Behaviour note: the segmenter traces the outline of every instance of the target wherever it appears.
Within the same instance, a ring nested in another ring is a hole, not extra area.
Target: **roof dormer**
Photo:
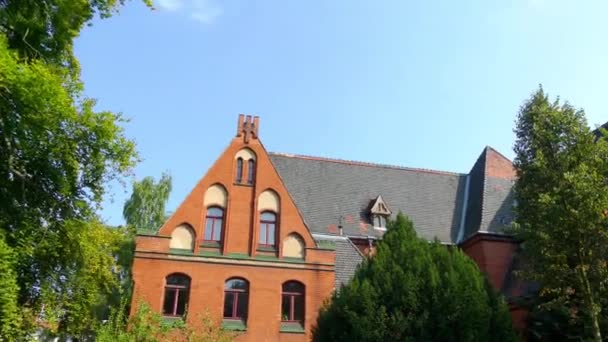
[[[369,210],[370,216],[374,229],[385,230],[386,228],[386,224],[388,219],[392,213],[385,201],[380,194],[372,203]]]

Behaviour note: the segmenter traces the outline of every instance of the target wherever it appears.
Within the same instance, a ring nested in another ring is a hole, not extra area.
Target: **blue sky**
[[[608,1],[526,0],[364,1],[350,0],[312,1],[269,0],[265,1],[231,0],[156,0],[156,10],[149,10],[136,0],[128,3],[119,14],[85,29],[76,44],[76,54],[80,58],[87,94],[98,99],[98,109],[121,112],[132,121],[126,126],[128,136],[136,140],[143,161],[135,168],[135,178],[158,176],[166,169],[173,175],[174,187],[167,209],[175,209],[234,136],[238,112],[261,116],[260,136],[267,150],[462,172],[468,171],[485,145],[490,145],[512,158],[513,123],[520,104],[542,83],[546,91],[585,109],[590,126],[608,121],[605,109],[608,74]],[[111,224],[121,224],[122,205],[130,189],[114,184],[100,214]]]

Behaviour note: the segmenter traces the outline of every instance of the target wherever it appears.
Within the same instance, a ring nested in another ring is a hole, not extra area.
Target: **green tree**
[[[0,231],[0,340],[17,340],[21,335],[21,328],[22,317],[19,313],[18,302],[18,297],[19,289],[17,284],[14,266],[16,261],[14,253],[11,248],[6,243],[3,235]]]
[[[76,303],[90,303],[96,291],[104,291],[107,272],[91,273],[80,268],[97,262],[111,270],[111,255],[101,255],[112,250],[103,246],[113,234],[95,220],[95,209],[104,194],[104,181],[125,176],[135,162],[134,144],[124,136],[119,124],[123,118],[110,112],[94,112],[94,100],[83,98],[73,98],[65,79],[41,62],[21,63],[16,53],[8,49],[5,38],[0,37],[0,158],[0,166],[0,227],[4,234],[6,243],[15,254],[15,272],[19,289],[18,304],[23,308],[32,312],[36,318],[44,312],[45,317],[63,321],[58,327],[72,328],[79,324],[78,333],[83,332],[90,319],[72,315],[89,313],[85,308],[75,307]],[[79,301],[63,302],[67,293]],[[70,317],[71,323],[57,316]],[[75,290],[87,286],[87,290]]]
[[[226,331],[222,329],[219,321],[212,319],[208,312],[197,316],[193,323],[187,323],[180,320],[172,322],[165,322],[159,313],[153,311],[146,302],[139,302],[136,307],[135,312],[128,318],[124,308],[128,305],[128,301],[122,301],[122,307],[112,311],[110,318],[106,323],[99,328],[96,337],[96,341],[101,342],[155,342],[168,341],[207,342],[230,342],[238,335],[234,332]]]
[[[114,307],[126,298],[127,304],[123,306],[128,314],[130,307],[132,292],[132,276],[131,272],[135,249],[135,239],[137,231],[144,232],[156,232],[166,219],[166,214],[165,209],[172,187],[172,181],[171,176],[167,173],[163,173],[160,180],[157,182],[151,177],[146,177],[140,181],[135,181],[132,186],[132,192],[130,197],[125,203],[123,209],[123,217],[127,224],[125,231],[125,236],[116,259],[122,270],[120,274],[121,284],[116,290],[110,299],[109,306]]]
[[[0,0],[0,31],[7,39],[9,48],[16,50],[23,59],[41,59],[53,64],[63,66],[68,66],[72,69],[78,69],[78,64],[73,54],[73,43],[83,27],[93,19],[95,15],[106,18],[117,12],[120,5],[124,4],[125,0]],[[143,0],[148,6],[152,6],[152,0]]]
[[[172,189],[172,180],[169,174],[163,173],[160,180],[157,182],[151,177],[146,177],[138,182],[134,182],[131,196],[125,203],[123,209],[123,216],[128,226],[134,227],[138,230],[151,231],[156,231],[164,222],[166,218],[166,214],[165,207]]]
[[[514,163],[517,170],[518,180],[515,187],[517,223],[514,231],[523,241],[522,250],[529,266],[521,273],[525,278],[539,283],[542,287],[539,294],[545,307],[566,307],[571,313],[569,321],[582,320],[585,331],[585,339],[601,341],[600,319],[602,310],[601,300],[606,294],[608,239],[608,182],[608,144],[605,139],[596,139],[586,121],[584,112],[566,103],[561,105],[558,99],[551,102],[541,87],[520,109],[515,130],[517,138],[514,149],[516,156]]]
[[[377,253],[374,257],[366,260],[358,269],[352,281],[335,293],[321,311],[313,335],[313,341],[423,341],[440,340],[463,341],[515,341],[508,310],[501,297],[487,286],[485,279],[474,262],[458,249],[450,249],[437,242],[430,243],[417,237],[411,221],[399,213],[395,221],[389,223],[387,232],[378,244]]]
[[[96,324],[97,308],[116,284],[116,252],[124,236],[122,231],[108,228],[98,220],[95,213],[101,202],[107,181],[124,179],[137,160],[133,142],[126,137],[121,126],[125,120],[118,114],[95,111],[95,100],[84,97],[77,62],[72,53],[73,40],[96,13],[105,18],[113,13],[123,1],[117,0],[0,0],[0,161],[0,235],[2,244],[0,306],[0,339],[13,340],[17,329],[22,336],[41,324],[58,333],[86,336]],[[13,304],[16,300],[18,317],[14,319]]]

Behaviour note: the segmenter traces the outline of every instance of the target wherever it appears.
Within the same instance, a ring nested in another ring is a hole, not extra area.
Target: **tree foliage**
[[[17,335],[24,336],[38,327],[43,326],[58,334],[87,335],[96,325],[99,306],[107,301],[107,296],[117,284],[118,272],[116,254],[124,240],[125,231],[108,228],[100,222],[95,213],[104,194],[106,182],[126,177],[137,160],[134,143],[125,136],[122,126],[125,120],[119,114],[95,110],[95,100],[84,96],[77,63],[72,53],[73,40],[96,13],[106,18],[124,2],[120,0],[0,0],[0,250],[0,340],[14,340]]]
[[[172,187],[172,180],[169,174],[163,173],[160,180],[157,182],[151,177],[146,177],[138,182],[134,182],[131,197],[124,203],[123,216],[128,225],[134,227],[138,230],[155,231],[164,223],[166,216],[165,207],[169,197]]]
[[[399,213],[395,221],[389,223],[387,232],[378,244],[376,255],[363,263],[358,269],[352,281],[335,293],[321,311],[313,335],[313,341],[426,341],[439,340],[462,341],[511,341],[515,339],[508,310],[502,298],[492,290],[474,262],[458,249],[450,249],[438,242],[430,243],[417,237],[411,221]]]
[[[28,60],[41,59],[49,63],[77,69],[77,62],[73,54],[73,43],[83,27],[93,19],[95,15],[106,18],[117,12],[120,5],[124,4],[125,0],[0,0],[0,32],[7,37],[8,47],[18,52],[21,57]],[[152,6],[151,0],[143,0],[148,6]]]
[[[113,311],[108,321],[103,325],[99,329],[96,336],[96,341],[101,342],[157,342],[166,341],[203,342],[230,342],[237,336],[235,333],[228,331],[222,329],[219,321],[212,319],[208,312],[197,316],[193,323],[187,323],[182,320],[170,322],[165,322],[159,313],[153,311],[146,302],[139,302],[134,313],[129,318],[125,313],[124,307],[129,303],[123,300],[123,306]]]
[[[126,300],[127,304],[123,306],[126,312],[130,312],[130,306],[132,294],[132,276],[131,272],[135,249],[135,239],[137,231],[144,232],[155,232],[164,222],[166,218],[165,207],[169,197],[172,187],[172,181],[171,176],[167,173],[163,173],[160,180],[157,182],[151,177],[146,177],[140,181],[135,181],[132,186],[132,193],[129,199],[125,203],[123,209],[123,217],[127,224],[125,229],[126,235],[123,241],[117,256],[117,260],[122,270],[120,275],[121,285],[110,299],[110,305],[116,307],[122,300]]]
[[[0,232],[0,340],[15,340],[21,337],[22,326],[21,328],[22,317],[19,313],[18,300],[18,296],[19,288],[17,284],[15,269],[14,267],[16,262],[14,252],[5,242],[3,234]]]
[[[567,103],[561,105],[558,99],[552,102],[541,88],[520,108],[515,131],[517,139],[514,149],[516,154],[514,164],[517,170],[518,180],[515,187],[517,223],[514,231],[524,241],[522,249],[529,266],[522,272],[525,278],[538,282],[543,287],[539,293],[544,311],[565,312],[571,327],[579,324],[584,326],[583,339],[601,340],[600,320],[605,307],[602,303],[602,298],[606,298],[607,261],[608,227],[608,145],[604,137],[598,140],[587,124],[584,112],[576,109]],[[563,326],[563,333],[569,329]]]

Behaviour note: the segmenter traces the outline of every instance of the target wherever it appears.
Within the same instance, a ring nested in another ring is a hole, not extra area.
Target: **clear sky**
[[[87,94],[98,99],[98,109],[119,111],[132,120],[127,126],[127,135],[136,140],[143,161],[137,166],[134,177],[158,176],[166,169],[173,175],[174,187],[167,209],[174,210],[228,144],[235,133],[238,112],[261,116],[260,136],[267,150],[462,172],[467,173],[486,144],[512,158],[514,120],[520,105],[541,82],[549,95],[557,95],[586,111],[590,126],[608,121],[605,111],[608,85],[608,1],[534,0],[450,0],[440,1],[422,0],[368,1],[346,0],[312,1],[278,0],[156,0],[156,10],[150,11],[136,0],[127,3],[120,14],[85,29],[75,46],[82,65]],[[114,185],[101,213],[110,224],[121,224],[122,205],[130,189]]]

